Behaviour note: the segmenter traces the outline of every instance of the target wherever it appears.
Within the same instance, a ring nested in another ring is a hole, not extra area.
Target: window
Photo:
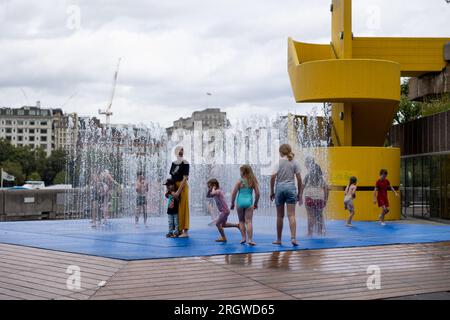
[[[43,126],[47,126],[47,121],[41,121],[40,125],[41,124]]]
[[[10,120],[6,120],[5,123],[7,125],[12,125],[12,121]]]
[[[23,136],[18,136],[17,139],[18,137],[18,141],[23,141]]]
[[[47,129],[42,129],[40,130],[41,134],[47,134]]]
[[[12,133],[12,129],[10,128],[6,128],[6,133]]]
[[[31,141],[35,141],[35,137],[34,136],[30,136],[28,140]]]
[[[18,129],[17,130],[18,135],[19,134],[23,134],[23,130],[24,129],[20,128]]]
[[[35,132],[35,129],[29,129],[29,133],[32,134],[36,133]]]
[[[24,123],[24,121],[22,120],[18,120],[17,123],[19,125],[23,125]]]
[[[6,136],[6,140],[11,141],[11,136]]]
[[[40,139],[40,141],[47,141],[47,136],[42,136]]]
[[[34,126],[35,125],[35,121],[30,121],[29,124],[30,125]]]

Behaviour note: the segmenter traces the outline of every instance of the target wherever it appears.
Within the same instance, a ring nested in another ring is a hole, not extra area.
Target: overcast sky
[[[40,100],[42,107],[62,107],[66,111],[94,117],[107,103],[111,92],[113,75],[118,58],[122,57],[113,109],[112,123],[147,123],[157,121],[166,126],[179,117],[189,116],[192,111],[211,106],[222,107],[232,119],[255,113],[271,115],[288,111],[302,113],[312,107],[294,103],[287,73],[287,37],[301,41],[319,43],[330,43],[330,0],[245,0],[173,0],[161,1],[143,0],[135,1],[103,0],[98,1],[78,0],[0,0],[0,106],[17,107]],[[353,5],[353,30],[355,36],[450,36],[450,5],[444,0],[354,0]]]

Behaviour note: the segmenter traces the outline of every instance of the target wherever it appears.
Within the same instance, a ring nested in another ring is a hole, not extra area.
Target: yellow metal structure
[[[380,168],[388,168],[390,183],[398,189],[399,184],[400,154],[399,150],[394,148],[381,148],[398,107],[400,96],[400,76],[417,76],[425,73],[441,71],[446,65],[443,54],[443,48],[450,38],[380,38],[354,37],[352,31],[352,15],[351,0],[333,0],[331,5],[332,17],[331,44],[308,44],[288,39],[288,70],[295,100],[299,102],[332,102],[332,138],[335,147],[327,148],[331,188],[330,201],[327,207],[328,215],[339,220],[347,216],[343,208],[343,189],[351,175],[357,176],[360,189],[356,203],[358,213],[354,219],[361,220],[377,220],[380,211],[373,203],[373,188]],[[400,199],[390,195],[391,209],[390,219],[400,219]]]

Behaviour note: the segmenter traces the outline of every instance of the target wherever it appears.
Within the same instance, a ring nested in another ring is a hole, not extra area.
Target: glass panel
[[[442,181],[441,185],[442,189],[441,214],[441,218],[446,219],[450,219],[450,155],[444,155],[442,156],[441,157],[441,163]]]
[[[422,157],[414,157],[413,160],[414,173],[413,174],[413,208],[414,216],[422,217],[423,216],[422,205],[423,207],[422,186]]]
[[[430,169],[430,165],[431,157],[429,156],[424,156],[422,160],[422,168],[423,178],[422,182],[423,188],[423,216],[429,218],[430,216],[430,175],[431,177]]]
[[[440,217],[440,197],[441,199],[440,192],[440,173],[439,156],[431,156],[430,159],[430,217]]]
[[[405,173],[406,169],[405,167],[406,159],[404,158],[401,159],[400,176],[400,184],[401,204],[401,211],[402,215],[405,215],[406,214],[405,210],[406,204],[405,182],[406,182]]]
[[[405,214],[409,215],[413,215],[413,200],[414,202],[413,193],[413,158],[406,158],[405,161]]]

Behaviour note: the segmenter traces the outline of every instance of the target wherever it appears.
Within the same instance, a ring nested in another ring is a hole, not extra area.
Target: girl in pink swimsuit
[[[208,190],[207,197],[214,199],[218,209],[220,213],[216,223],[220,236],[215,242],[226,242],[227,240],[224,232],[224,228],[234,227],[239,229],[239,224],[232,224],[227,222],[228,217],[230,213],[229,208],[225,200],[224,193],[219,186],[219,182],[215,179],[211,179],[207,182]]]

